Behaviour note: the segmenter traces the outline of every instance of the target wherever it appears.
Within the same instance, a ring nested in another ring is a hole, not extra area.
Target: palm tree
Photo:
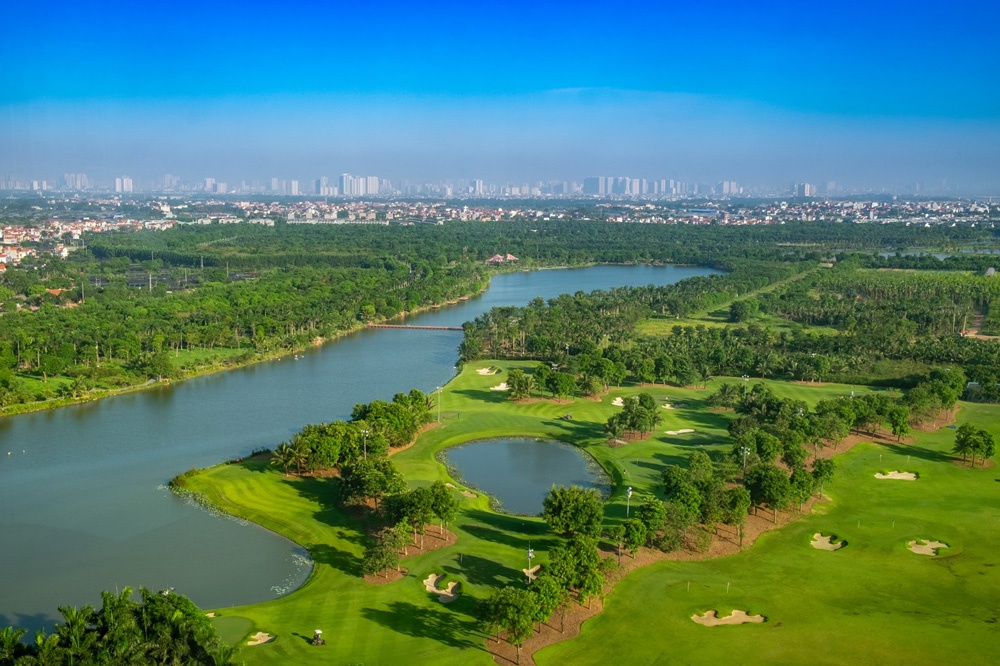
[[[22,645],[19,640],[28,632],[24,629],[16,629],[10,626],[8,626],[0,630],[0,663],[13,663],[14,658],[22,651]]]
[[[72,606],[65,606],[58,608],[65,622],[56,626],[56,634],[66,653],[68,666],[73,666],[78,663],[86,663],[87,657],[91,653],[96,640],[96,634],[88,630],[93,618],[94,609],[88,605],[80,609]]]
[[[288,470],[295,463],[296,459],[295,449],[286,443],[281,443],[273,452],[270,462],[271,464],[283,466],[284,476],[289,476]]]

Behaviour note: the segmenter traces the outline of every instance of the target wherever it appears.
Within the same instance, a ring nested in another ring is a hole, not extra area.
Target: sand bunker
[[[263,632],[258,632],[249,638],[252,639],[247,642],[247,646],[255,646],[267,643],[273,641],[274,637],[267,633]]]
[[[908,472],[892,471],[887,474],[877,473],[873,476],[878,479],[888,479],[911,480],[915,480],[918,478],[916,473]]]
[[[623,398],[622,397],[618,397],[613,400],[611,404],[614,406],[616,406],[620,407],[624,406]]]
[[[673,409],[672,405],[668,403],[666,404],[664,404],[663,407],[665,409]]]
[[[694,429],[679,429],[681,430],[670,431],[666,431],[666,434],[671,435],[687,434],[694,432]]]
[[[488,376],[498,374],[499,370],[495,368],[484,368],[476,370],[479,375]]]
[[[843,548],[846,544],[846,542],[842,541],[835,543],[833,542],[834,536],[825,536],[818,532],[813,535],[813,538],[811,544],[813,548],[829,551],[835,551]]]
[[[540,565],[536,565],[530,569],[522,569],[522,571],[526,576],[529,581],[533,581],[537,579],[537,574],[540,568]]]
[[[496,386],[491,387],[490,390],[495,391],[505,391],[509,390],[509,388],[506,382],[502,382],[502,383]]]
[[[728,616],[721,618],[717,617],[717,611],[713,610],[707,612],[702,615],[695,614],[690,618],[695,622],[706,626],[729,625],[734,625],[748,623],[763,623],[766,619],[761,615],[756,615],[750,616],[745,611],[739,610],[735,610]]]
[[[466,497],[473,499],[477,497],[477,494],[473,493],[468,490],[462,490],[460,493]],[[445,486],[451,489],[456,489],[455,485],[449,482],[445,482]]]
[[[932,556],[936,556],[939,549],[950,547],[943,542],[920,539],[913,541],[908,541],[908,549],[917,554]]]
[[[454,581],[449,583],[445,589],[440,589],[436,586],[444,577],[444,575],[430,574],[423,582],[426,590],[431,593],[438,595],[438,600],[442,603],[450,603],[458,598],[460,585],[459,583]]]
[[[214,612],[209,612],[204,615],[208,618],[214,618],[216,617],[216,613]]]

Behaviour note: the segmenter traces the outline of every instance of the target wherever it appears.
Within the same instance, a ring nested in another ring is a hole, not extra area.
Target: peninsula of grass
[[[815,505],[811,515],[765,535],[738,555],[712,560],[659,563],[630,573],[605,600],[605,609],[583,626],[582,636],[535,653],[536,663],[605,663],[627,653],[635,663],[713,663],[724,660],[745,663],[866,663],[987,662],[1000,638],[995,599],[1000,598],[995,552],[1000,552],[1000,529],[994,519],[1000,507],[993,470],[972,470],[952,463],[953,429],[915,434],[910,444],[861,444],[838,457],[838,474],[825,490],[831,501]],[[315,563],[311,577],[298,591],[267,603],[216,610],[236,639],[246,664],[376,663],[381,664],[490,664],[494,661],[476,621],[476,604],[498,587],[521,584],[529,544],[543,568],[558,541],[540,518],[503,515],[491,510],[487,496],[468,497],[456,491],[461,510],[449,529],[457,535],[456,544],[402,559],[405,577],[384,585],[367,584],[360,575],[365,529],[357,511],[341,508],[332,479],[290,476],[261,458],[211,468],[189,478],[187,487],[221,508],[280,533],[307,548]],[[553,439],[576,445],[605,469],[615,484],[605,511],[609,523],[625,518],[627,485],[639,496],[659,493],[661,471],[667,464],[685,464],[692,451],[726,451],[732,446],[725,429],[733,413],[709,409],[703,401],[724,380],[713,380],[702,390],[664,386],[613,388],[599,399],[508,401],[506,392],[490,391],[514,368],[530,368],[531,363],[485,361],[468,365],[441,393],[441,423],[422,434],[413,446],[394,455],[393,461],[412,487],[453,480],[435,455],[445,448],[471,440],[515,435]],[[601,425],[618,409],[613,400],[647,391],[659,401],[683,405],[666,411],[653,437],[610,448]],[[780,396],[794,396],[809,402],[868,390],[860,387],[766,382]],[[764,624],[707,627],[691,622],[691,616],[710,610],[726,615],[736,609],[766,616]],[[958,417],[1000,434],[1000,407],[964,404]],[[445,605],[422,584],[432,573],[461,584],[461,595]],[[952,546],[937,557],[920,557],[906,550],[907,541],[930,536]],[[835,533],[851,547],[831,553],[810,547],[814,532]],[[919,473],[916,483],[877,481],[872,474],[883,467]],[[261,630],[277,639],[256,647],[244,646],[248,637]],[[309,645],[314,629],[323,629],[326,646]],[[481,375],[477,370],[496,366],[497,375]],[[666,431],[694,431],[671,437]]]

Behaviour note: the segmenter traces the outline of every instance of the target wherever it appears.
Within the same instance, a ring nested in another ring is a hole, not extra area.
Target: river
[[[291,542],[260,527],[211,513],[173,495],[164,486],[171,477],[193,467],[204,467],[285,441],[305,424],[348,418],[354,405],[417,388],[430,392],[453,377],[461,333],[450,331],[366,329],[300,355],[95,402],[0,419],[0,627],[10,624],[32,630],[55,623],[59,605],[99,605],[99,591],[142,586],[155,590],[171,587],[206,608],[267,601],[295,589],[307,578],[311,565],[304,551]],[[600,266],[498,275],[484,294],[456,305],[410,317],[407,323],[455,327],[496,306],[525,304],[533,298],[630,285],[665,284],[715,271],[695,267]]]

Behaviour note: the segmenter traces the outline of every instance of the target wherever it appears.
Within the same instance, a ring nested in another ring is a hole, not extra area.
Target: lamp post
[[[627,490],[627,510],[626,515],[627,519],[629,517],[630,509],[630,499],[632,495],[633,490],[631,486],[629,486]]]
[[[526,573],[527,579],[527,584],[530,584],[531,578],[531,573],[530,575],[531,567],[531,562],[534,557],[534,553],[533,549],[529,546],[527,552],[527,557],[528,565]]]
[[[438,416],[437,421],[440,425],[441,421],[441,389],[440,385],[437,389],[438,397],[437,403],[438,411]]]
[[[742,377],[744,384],[744,395],[746,395],[748,382],[750,377],[746,374],[742,375]]]
[[[750,454],[750,450],[747,446],[743,446],[740,450],[743,460],[743,477],[745,478],[747,460],[747,456]]]
[[[367,459],[367,437],[369,433],[368,429],[360,429],[363,436],[364,458]]]

